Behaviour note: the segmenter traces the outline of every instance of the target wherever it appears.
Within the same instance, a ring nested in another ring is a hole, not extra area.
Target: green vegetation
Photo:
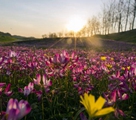
[[[101,120],[136,120],[136,84],[135,80],[136,76],[136,64],[135,60],[136,56],[136,52],[114,52],[116,51],[110,52],[99,52],[80,50],[74,51],[76,50],[58,49],[39,49],[27,47],[4,46],[0,46],[0,113],[0,120],[10,120],[8,119],[16,120]],[[112,111],[115,113],[107,114]],[[16,111],[18,112],[16,116]],[[23,117],[23,119],[19,119]],[[89,119],[85,118],[88,117]]]
[[[136,34],[136,29],[133,30],[128,31],[117,33],[108,34],[104,35],[99,35],[99,34],[92,36],[94,37],[98,37],[102,39],[107,39],[126,42],[136,43],[136,36],[135,32]],[[21,42],[25,41],[29,41],[29,43],[31,39],[31,41],[36,40],[38,39],[32,38],[34,37],[29,37],[15,36],[16,35],[12,36],[11,34],[7,33],[0,32],[0,43],[6,43],[18,41],[23,41]],[[52,41],[56,40],[59,40],[59,38],[45,38],[41,40],[47,40],[47,43],[53,43],[50,41],[54,40]],[[37,40],[39,41],[39,39]]]
[[[36,38],[32,37],[26,37],[22,36],[12,35],[9,33],[0,32],[0,43],[4,44],[2,43],[8,43],[18,41],[22,41],[33,40]]]
[[[3,43],[12,42],[16,40],[16,38],[14,38],[11,34],[7,33],[0,32],[0,43]]]
[[[119,41],[129,42],[136,43],[136,29],[132,30],[123,32],[110,34],[104,35],[96,35],[94,36],[99,37],[103,39],[109,39]]]

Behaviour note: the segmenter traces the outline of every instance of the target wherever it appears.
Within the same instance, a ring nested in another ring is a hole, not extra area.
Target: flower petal
[[[102,108],[106,101],[103,97],[100,96],[97,100],[94,107],[96,109],[94,110],[98,110],[102,109]]]
[[[80,113],[80,119],[83,120],[87,120],[86,116],[82,113]]]
[[[0,87],[2,87],[7,83],[0,83]]]
[[[20,119],[26,115],[31,111],[31,108],[28,102],[24,100],[22,100],[18,103],[18,107],[20,112],[18,115],[18,119]]]
[[[90,94],[89,97],[89,102],[88,100],[89,108],[89,114],[94,114],[95,110],[94,112],[95,102],[95,97],[94,96]]]
[[[81,95],[80,97],[81,99],[80,103],[82,103],[90,116],[93,114],[94,114],[95,110],[94,112],[95,98],[94,96],[90,94],[89,97],[87,93],[84,93],[84,99]]]
[[[82,96],[80,96],[81,100],[80,103],[82,103],[87,110],[87,104],[85,100]],[[85,92],[84,96],[85,98],[85,94],[86,94]]]
[[[112,107],[108,107],[103,109],[102,109],[97,112],[96,112],[94,116],[99,117],[97,116],[101,116],[107,114],[108,114],[114,111],[114,108]]]

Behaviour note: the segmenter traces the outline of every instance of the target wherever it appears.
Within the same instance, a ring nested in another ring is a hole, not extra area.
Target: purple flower
[[[46,92],[47,92],[51,89],[48,88],[52,85],[52,81],[47,79],[47,76],[44,74],[41,78],[41,75],[39,74],[37,74],[37,79],[34,79],[34,83],[38,85],[43,86]],[[42,80],[42,81],[41,82],[41,80]]]
[[[8,103],[6,112],[3,118],[1,119],[4,120],[19,120],[29,113],[31,110],[31,108],[28,102],[24,100],[22,100],[18,102],[18,100],[17,99],[13,99],[11,98]]]
[[[67,53],[68,52],[64,51],[63,52],[59,54],[55,54],[55,56],[49,60],[53,63],[59,63],[64,64],[68,62],[70,58]]]
[[[35,91],[37,98],[38,96],[38,100],[40,100],[42,96],[42,91],[40,90],[41,91],[36,91],[35,89],[34,93]]]
[[[27,87],[26,85],[24,88],[24,89],[23,91],[20,87],[19,90],[18,88],[19,92],[24,93],[25,96],[28,96],[34,89],[34,83],[30,82]]]
[[[12,91],[10,89],[11,84],[8,84],[6,88],[5,89],[4,93],[8,96],[11,96],[12,95]]]
[[[7,83],[0,83],[0,88],[1,88]]]
[[[122,76],[120,75],[120,71],[117,71],[116,74],[114,74],[110,76],[109,77],[110,80],[124,80],[124,76]]]
[[[30,82],[27,87],[26,85],[24,88],[24,95],[28,96],[33,90],[34,88],[34,83]]]
[[[52,81],[51,80],[47,80],[47,77],[44,73],[42,80],[43,78],[43,84],[45,88],[46,88],[52,85]]]
[[[120,114],[122,116],[125,116],[124,112],[121,110],[117,108],[116,108],[114,112],[115,117],[119,118]]]
[[[41,83],[41,76],[42,75],[38,74],[36,76],[36,80],[34,77],[34,83],[38,85],[41,85],[40,81]]]
[[[80,116],[81,120],[87,120],[86,116],[82,113],[80,113]]]
[[[131,69],[131,73],[132,71],[133,75],[136,75],[136,63],[132,64]]]
[[[10,51],[9,56],[12,57],[16,57],[17,55],[18,54],[14,51]]]

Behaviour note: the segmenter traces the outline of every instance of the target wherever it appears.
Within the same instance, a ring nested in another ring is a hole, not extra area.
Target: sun
[[[77,16],[73,16],[75,17],[71,17],[67,25],[66,26],[67,30],[70,31],[78,32],[79,31],[83,28],[85,24],[85,20],[84,20],[81,18]]]

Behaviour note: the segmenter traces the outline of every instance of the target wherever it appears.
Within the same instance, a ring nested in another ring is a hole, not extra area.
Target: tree
[[[130,9],[130,0],[129,0],[125,3],[127,4],[126,12],[126,16],[125,27],[124,31],[128,30],[127,29],[127,26],[129,17]]]
[[[49,38],[57,38],[57,34],[55,33],[49,33]]]
[[[45,35],[42,35],[42,38],[47,38],[47,34],[43,34]]]
[[[136,14],[136,0],[134,0],[133,13],[132,25],[132,29],[134,29],[134,25]]]
[[[59,38],[63,37],[63,33],[61,32],[59,32],[58,35]]]

